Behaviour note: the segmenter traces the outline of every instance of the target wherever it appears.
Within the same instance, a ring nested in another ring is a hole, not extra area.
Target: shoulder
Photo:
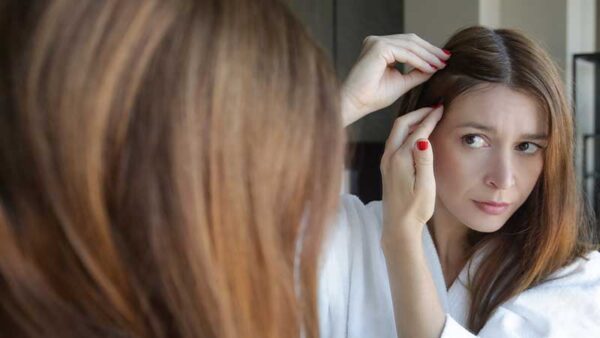
[[[352,223],[351,225],[359,225],[359,222],[367,223],[376,227],[376,230],[381,230],[382,218],[382,201],[373,201],[365,204],[355,195],[346,194],[341,196],[337,216],[339,218],[344,218]]]
[[[586,298],[586,295],[600,297],[600,252],[596,251],[591,251],[584,256],[576,259],[568,265],[558,270],[547,278],[544,282],[524,292],[522,296],[531,296],[542,295],[553,296],[576,295],[581,294],[582,298]],[[600,298],[594,298],[598,305],[600,308]]]
[[[333,274],[347,278],[351,265],[365,263],[364,259],[354,260],[355,257],[372,256],[373,252],[380,251],[379,243],[381,234],[381,201],[372,202],[366,205],[357,197],[352,195],[342,195],[335,215],[325,235],[322,259],[321,278],[327,278],[331,281],[337,279],[330,275]]]
[[[381,201],[365,204],[353,195],[342,195],[336,214],[325,238],[319,273],[319,283],[318,300],[321,335],[325,337],[364,337],[374,333],[379,337],[395,337],[395,326],[384,255],[380,247],[381,229]]]
[[[337,256],[347,254],[351,247],[354,251],[361,249],[364,250],[372,250],[378,248],[381,234],[382,224],[382,210],[381,201],[375,201],[365,204],[357,197],[353,195],[342,195],[336,212],[333,216],[332,222],[328,228],[324,240],[324,252],[325,256]]]
[[[575,289],[585,287],[600,288],[600,252],[596,251],[591,251],[584,256],[576,259],[570,264],[553,273],[546,281],[535,288],[540,292],[547,289],[551,290],[554,288],[573,288]]]
[[[549,336],[588,336],[592,332],[600,332],[600,252],[594,251],[575,261],[551,275],[545,282],[523,292],[499,307],[486,326],[493,327],[501,323],[505,325],[509,322],[511,327],[521,327],[529,333],[543,333]]]

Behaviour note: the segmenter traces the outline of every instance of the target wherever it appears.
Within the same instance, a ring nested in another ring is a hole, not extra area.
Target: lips
[[[510,203],[503,202],[487,201],[476,201],[474,200],[475,205],[482,211],[488,214],[493,215],[499,215],[505,212],[509,208],[510,204]]]

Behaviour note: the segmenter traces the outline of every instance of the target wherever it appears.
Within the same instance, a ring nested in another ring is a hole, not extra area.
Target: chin
[[[512,211],[501,215],[491,215],[485,214],[478,210],[472,210],[474,211],[461,216],[467,216],[462,219],[462,223],[472,230],[479,232],[486,233],[491,233],[497,231],[503,227],[506,223],[512,214]]]
[[[505,223],[505,221],[495,221],[491,220],[487,219],[489,220],[480,220],[482,221],[476,223],[474,222],[466,222],[462,223],[464,224],[470,229],[477,232],[486,233],[491,233],[497,231],[502,228],[502,227]]]

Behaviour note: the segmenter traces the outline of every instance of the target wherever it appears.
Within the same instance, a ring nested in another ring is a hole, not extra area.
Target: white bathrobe
[[[382,204],[378,201],[364,205],[356,196],[344,195],[341,199],[340,206],[335,223],[326,237],[325,249],[320,270],[318,295],[321,338],[334,338],[348,337],[355,338],[380,338],[397,337],[396,333],[391,294],[385,260],[380,244],[382,225]],[[477,337],[550,337],[562,338],[575,337],[600,337],[600,252],[590,252],[585,259],[579,259],[552,275],[549,280],[514,297],[503,304],[495,311]],[[441,338],[476,337],[466,329],[470,296],[465,286],[468,273],[465,268],[447,291],[438,257],[430,235],[425,227],[423,237],[425,253],[442,305],[446,313],[446,319]],[[478,256],[472,258],[477,262]]]

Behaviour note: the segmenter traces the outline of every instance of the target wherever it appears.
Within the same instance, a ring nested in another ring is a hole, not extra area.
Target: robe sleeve
[[[382,201],[371,202],[365,205],[354,195],[342,195],[337,213],[326,237],[322,254],[319,278],[318,305],[321,337],[330,338],[363,338],[367,337],[386,338],[397,338],[391,293],[385,258],[380,244],[382,229]],[[425,227],[423,234],[425,254],[444,308],[446,308],[446,287],[432,239]]]

